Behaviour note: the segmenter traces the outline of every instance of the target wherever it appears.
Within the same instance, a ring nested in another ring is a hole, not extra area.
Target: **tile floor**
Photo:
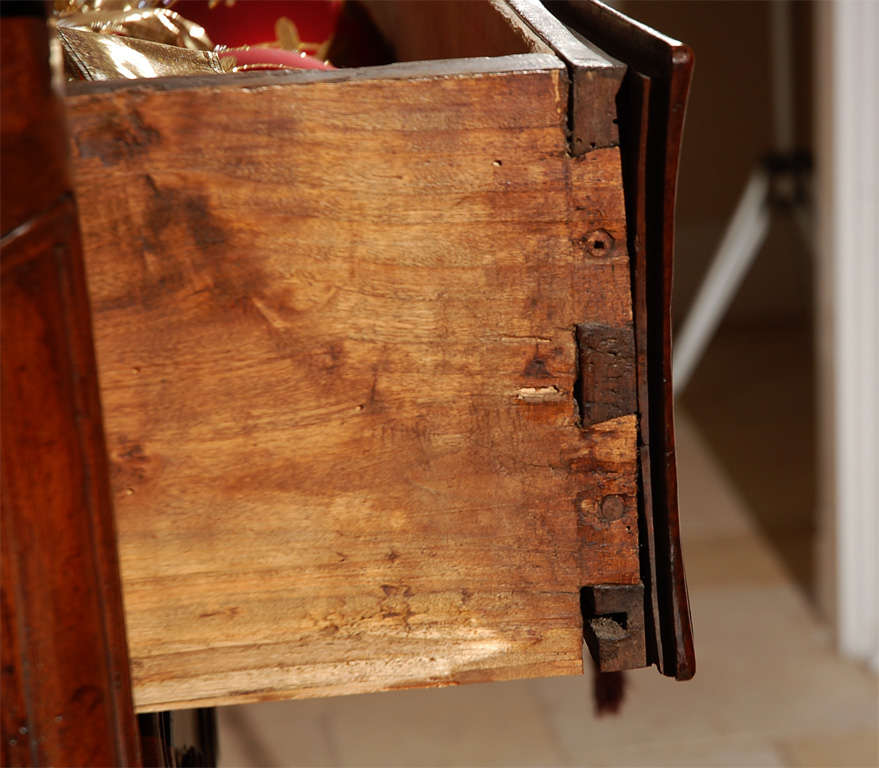
[[[684,524],[684,547],[695,627],[698,670],[694,680],[678,684],[649,669],[629,672],[627,696],[621,716],[596,718],[592,712],[590,680],[581,676],[221,708],[219,712],[221,766],[794,766],[879,766],[877,723],[878,680],[865,669],[834,657],[830,636],[714,458],[689,416],[682,410],[677,414],[681,513]]]

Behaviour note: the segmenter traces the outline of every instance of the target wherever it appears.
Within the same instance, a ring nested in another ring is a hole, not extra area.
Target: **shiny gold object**
[[[180,75],[222,73],[228,70],[213,50],[213,44],[201,26],[184,18],[168,7],[174,0],[55,0],[55,25],[64,53],[65,68],[70,78],[92,80],[148,78]]]
[[[69,27],[59,26],[57,30],[64,51],[65,65],[68,71],[83,79],[90,80],[104,80],[128,78],[149,78],[197,74],[222,74],[224,69],[217,54],[212,51],[195,50],[143,40]]]
[[[177,0],[54,0],[54,24],[63,49],[66,75],[72,79],[101,80],[246,71],[250,69],[286,69],[285,64],[255,63],[240,65],[224,46],[215,47],[202,26],[186,19],[170,8]],[[252,47],[280,48],[325,59],[331,40],[320,44],[303,42],[296,26],[289,18],[281,17],[275,23],[276,40]],[[228,6],[235,0],[221,0]]]
[[[54,0],[54,11],[56,16],[63,16],[74,13],[82,13],[99,11],[120,12],[149,8],[169,7],[174,4],[177,0]]]
[[[108,34],[112,34],[196,50],[212,50],[214,46],[203,28],[199,25],[184,18],[177,13],[166,8],[148,8],[144,9],[117,11],[101,10],[68,14],[58,19],[57,23],[59,27],[75,28]]]

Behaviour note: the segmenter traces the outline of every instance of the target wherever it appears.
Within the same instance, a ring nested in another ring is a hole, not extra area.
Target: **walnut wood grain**
[[[576,325],[588,321],[632,335],[631,290],[619,153],[614,147],[571,158],[566,141],[568,87],[564,65],[543,55],[538,68],[488,73],[461,68],[456,75],[303,81],[270,78],[242,89],[233,75],[211,84],[131,85],[68,97],[77,192],[84,210],[83,228],[113,479],[136,705],[140,711],[257,699],[321,695],[581,672],[580,586],[638,583],[637,416],[632,412],[582,428],[573,391],[577,373]],[[587,236],[601,229],[618,245],[594,251]]]
[[[2,140],[0,144],[0,163],[4,178],[14,186],[5,189],[0,217],[0,235],[5,236],[15,227],[48,209],[66,191],[64,174],[59,171],[66,166],[66,146],[58,137],[63,118],[63,106],[52,87],[48,56],[43,4],[34,3],[3,4],[2,41],[3,87],[0,91],[0,114],[2,118]],[[34,156],[40,154],[43,162],[34,165]]]
[[[71,195],[61,103],[50,83],[47,31],[40,4],[4,4],[2,24],[2,201],[4,237],[0,241],[0,375],[2,379],[2,605],[2,765],[118,766],[139,764],[138,747],[130,688],[122,603],[96,371],[75,203]]]

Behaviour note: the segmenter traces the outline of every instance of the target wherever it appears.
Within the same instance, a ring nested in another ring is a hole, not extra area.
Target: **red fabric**
[[[313,57],[285,50],[270,48],[253,48],[251,49],[237,49],[219,53],[220,58],[228,56],[234,57],[238,66],[245,66],[249,68],[258,68],[273,69],[280,66],[301,69],[314,69],[331,70],[335,68]]]
[[[212,8],[207,0],[178,0],[173,7],[182,16],[199,24],[204,28],[214,44],[235,47],[271,42],[275,40],[275,23],[279,17],[287,17],[296,25],[302,42],[321,43],[333,35],[342,5],[342,0],[237,0],[230,7],[222,0]]]

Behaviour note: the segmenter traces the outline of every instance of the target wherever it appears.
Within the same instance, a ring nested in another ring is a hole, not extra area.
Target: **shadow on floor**
[[[743,499],[763,534],[768,538],[795,583],[813,600],[815,592],[814,541],[816,526],[816,449],[814,368],[811,329],[801,325],[752,328],[723,328],[713,341],[679,402],[685,407]]]

